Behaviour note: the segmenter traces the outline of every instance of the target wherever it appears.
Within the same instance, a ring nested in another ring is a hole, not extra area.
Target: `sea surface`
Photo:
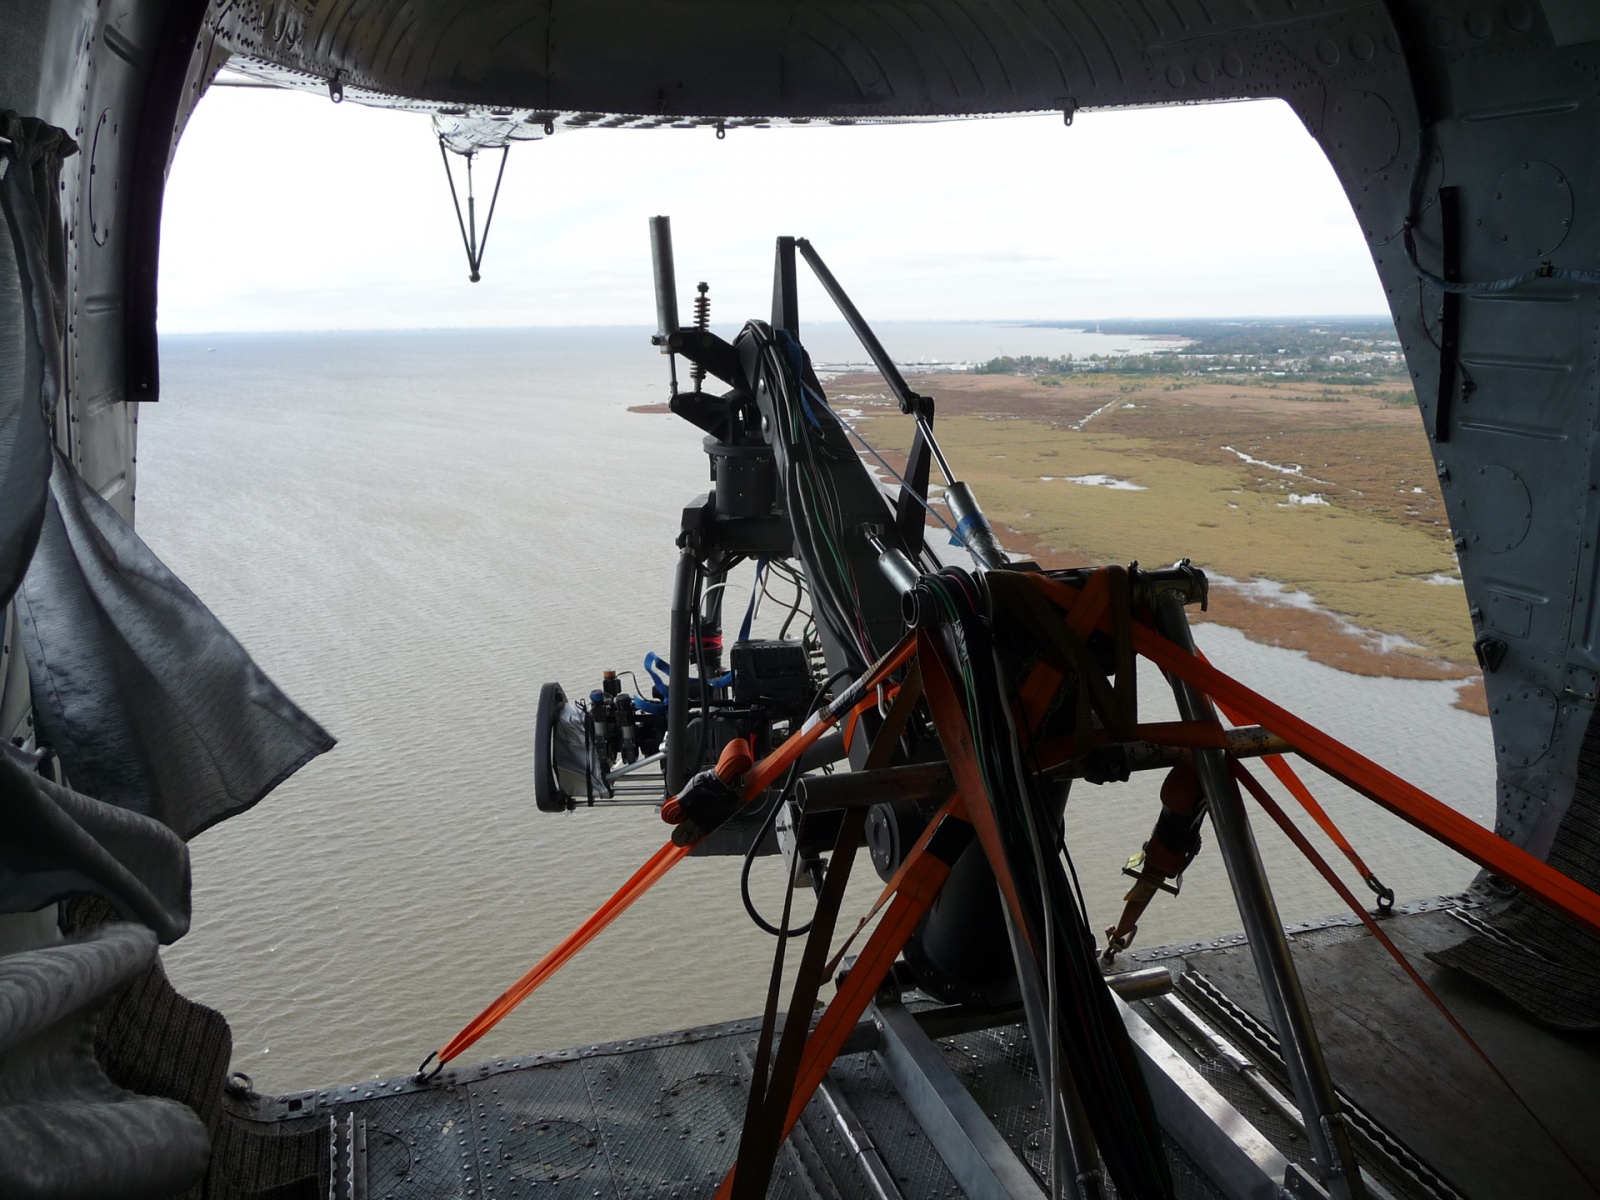
[[[340,741],[251,810],[194,839],[194,929],[163,956],[179,990],[226,1013],[234,1033],[234,1065],[268,1093],[407,1073],[596,907],[663,841],[666,830],[650,807],[539,814],[532,800],[533,706],[545,680],[587,692],[606,668],[638,670],[646,650],[664,651],[679,511],[708,484],[699,432],[673,417],[627,411],[667,399],[665,363],[642,329],[579,328],[365,334],[184,336],[163,339],[163,400],[141,409],[136,527],[293,697]],[[482,1060],[750,1015],[760,1007],[774,944],[742,912],[733,860],[689,859],[469,1054]],[[1487,720],[1453,709],[1451,684],[1354,677],[1205,624],[1196,636],[1213,661],[1485,824],[1493,819],[1493,765]],[[1069,808],[1069,847],[1097,929],[1114,922],[1126,884],[1119,869],[1146,837],[1157,812],[1156,777],[1076,790]],[[1460,890],[1474,870],[1374,806],[1317,777],[1312,785],[1378,874],[1407,899]],[[911,324],[878,330],[897,359],[931,366],[1022,354],[1095,354],[1135,348],[1139,339],[1026,326]],[[1210,845],[1187,875],[1181,897],[1158,899],[1140,930],[1139,945],[1190,940],[1238,928],[1226,879]],[[1333,913],[1340,903],[1274,828],[1256,827],[1286,921]],[[817,362],[840,368],[865,361],[842,325],[802,330]],[[757,902],[776,912],[782,872],[769,860],[757,867]],[[1142,678],[1147,720],[1171,716],[1159,675]],[[862,858],[846,912],[864,910],[876,881]]]

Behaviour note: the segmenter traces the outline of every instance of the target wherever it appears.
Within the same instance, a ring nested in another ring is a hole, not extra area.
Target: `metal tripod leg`
[[[1271,1018],[1300,1111],[1304,1114],[1307,1137],[1329,1193],[1344,1200],[1367,1200],[1336,1094],[1317,1037],[1236,781],[1222,750],[1195,750],[1194,759],[1222,856],[1233,890]],[[1182,602],[1170,594],[1161,601],[1156,612],[1158,628],[1170,641],[1192,654],[1195,650]],[[1186,721],[1217,719],[1211,702],[1185,681],[1171,679],[1180,715]]]

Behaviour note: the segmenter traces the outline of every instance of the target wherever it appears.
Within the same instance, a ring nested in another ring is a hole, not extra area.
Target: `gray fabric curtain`
[[[41,122],[0,111],[0,133],[10,144],[0,146],[0,211],[4,214],[7,236],[0,252],[0,280],[0,361],[10,360],[11,369],[0,372],[0,606],[10,599],[19,585],[39,534],[50,471],[51,426],[62,387],[63,282],[65,278],[65,247],[57,215],[61,160],[78,149],[64,132]]]
[[[334,746],[334,740],[271,682],[224,627],[61,456],[57,455],[37,551],[16,599],[23,650],[28,663],[38,738],[56,753],[75,790],[158,820],[186,840],[211,825],[251,806],[306,762]]]
[[[10,1200],[178,1196],[200,1181],[211,1153],[206,1127],[193,1110],[173,1100],[135,1094],[112,1083],[95,1057],[95,1029],[107,1002],[152,967],[156,959],[156,939],[146,928],[115,921],[67,942],[0,958],[0,1195]]]
[[[43,780],[18,754],[0,753],[0,911],[27,911],[76,893],[98,894],[170,943],[188,928],[190,878],[185,840],[218,821],[249,807],[334,740],[269,681],[237,642],[53,447],[54,412],[63,392],[65,249],[59,191],[62,158],[77,150],[66,134],[33,119],[0,112],[0,211],[6,226],[0,269],[0,602],[15,601],[17,643],[27,663],[37,740],[58,756],[70,789]]]
[[[16,596],[36,549],[48,504],[53,461],[52,428],[64,385],[62,357],[66,263],[59,195],[61,160],[77,150],[65,133],[38,120],[0,111],[0,211],[6,230],[0,241],[0,605]],[[7,744],[0,747],[0,912],[32,911],[76,894],[100,895],[125,916],[150,927],[165,943],[180,938],[189,926],[190,871],[186,847],[176,833],[149,817],[95,800],[40,777],[32,758]]]
[[[190,872],[187,848],[176,834],[156,820],[79,794],[41,777],[11,747],[0,747],[0,908],[0,912],[27,912],[76,895],[91,894],[104,898],[125,917],[149,927],[168,945],[189,930]]]
[[[190,902],[189,850],[177,833],[150,814],[155,805],[120,807],[57,785],[37,773],[35,755],[0,744],[0,912],[30,912],[71,896],[100,895],[126,917],[71,941],[0,957],[0,1196],[173,1196],[195,1185],[204,1172],[210,1149],[206,1127],[190,1109],[171,1100],[137,1095],[112,1084],[95,1058],[94,1033],[104,1003],[155,963],[157,941],[172,943],[188,930]],[[41,622],[51,633],[33,647],[75,663],[73,616],[104,599],[99,623],[137,603],[138,587],[112,578],[119,569],[152,571],[149,565],[125,547],[133,535],[106,509],[84,518],[81,481],[52,451],[56,408],[63,393],[65,252],[59,190],[60,160],[77,149],[66,135],[35,120],[0,112],[0,214],[6,229],[0,240],[0,607],[10,600],[35,615],[14,627],[24,642]],[[100,541],[80,553],[93,563],[92,581],[71,571],[77,560],[49,481],[61,475],[75,530]],[[67,676],[45,710],[55,716],[65,699],[81,705],[116,702],[116,693],[95,697],[84,689],[98,680],[83,671]],[[92,719],[74,730],[96,754],[157,758],[165,747],[140,741],[100,746]],[[31,610],[23,599],[23,580],[38,571],[41,540],[55,548]],[[48,659],[27,678],[32,688],[56,685]],[[192,819],[198,806],[164,798],[166,809]],[[174,752],[192,751],[193,738],[179,739]],[[158,606],[144,615],[148,626],[159,622]],[[52,535],[41,539],[48,513]],[[199,622],[171,630],[177,637]]]

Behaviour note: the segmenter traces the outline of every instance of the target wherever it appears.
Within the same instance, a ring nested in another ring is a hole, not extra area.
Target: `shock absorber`
[[[697,286],[698,294],[694,302],[694,327],[698,330],[705,330],[709,328],[710,303],[708,294],[709,288],[707,283],[702,281]],[[706,369],[697,363],[692,366],[690,374],[695,392],[700,392],[706,375]]]

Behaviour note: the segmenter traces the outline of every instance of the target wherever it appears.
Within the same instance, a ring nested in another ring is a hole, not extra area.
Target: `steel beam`
[[[906,1009],[896,1003],[873,1007],[870,1017],[883,1039],[878,1054],[892,1082],[969,1200],[1045,1200],[1045,1193],[1027,1167],[1019,1159],[945,1061],[941,1053]]]
[[[1278,1200],[1290,1162],[1151,1026],[1120,997],[1114,999],[1128,1032],[1164,1131],[1187,1152],[1230,1200]]]
[[[1336,1200],[1366,1200],[1367,1195],[1333,1084],[1326,1065],[1243,801],[1225,752],[1218,750],[1193,750],[1193,758],[1271,1018],[1300,1111],[1307,1116],[1306,1133],[1325,1185]],[[1156,608],[1159,632],[1191,655],[1195,649],[1184,608],[1177,596],[1167,595]],[[1214,721],[1218,718],[1210,699],[1182,679],[1170,679],[1181,718],[1191,721]]]

